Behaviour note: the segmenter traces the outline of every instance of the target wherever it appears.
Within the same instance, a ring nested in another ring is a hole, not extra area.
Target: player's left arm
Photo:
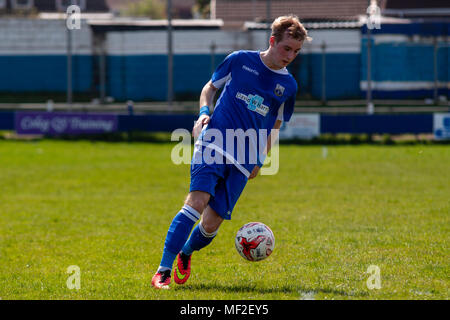
[[[283,121],[288,122],[293,114],[297,89],[295,86],[295,89],[292,93],[279,109],[277,118],[269,136],[267,142],[265,150],[263,154],[264,158],[270,152],[272,145],[278,138],[279,134],[279,130],[283,122]],[[258,159],[258,163],[253,169],[248,179],[252,179],[256,177],[259,171],[263,164],[264,160]]]
[[[279,129],[281,128],[282,122],[281,120],[276,120],[275,124],[268,138],[265,153],[266,156],[270,151],[272,146],[272,142],[273,142],[277,141],[279,133]]]
[[[266,148],[264,152],[265,156],[266,155],[270,152],[272,145],[272,140],[273,142],[277,141],[279,133],[279,130],[282,124],[282,120],[276,120],[276,121],[272,130],[271,131],[270,135],[268,136]],[[260,169],[260,165],[255,165],[248,179],[252,179],[256,177]]]

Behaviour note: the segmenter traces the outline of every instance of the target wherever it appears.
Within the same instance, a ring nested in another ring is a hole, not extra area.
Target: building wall
[[[67,86],[67,36],[65,22],[61,20],[46,20],[1,18],[0,23],[0,92],[52,92],[65,91]],[[73,33],[73,73],[72,80],[74,91],[83,92],[90,90],[92,84],[93,60],[91,46],[91,36],[88,26],[83,22],[81,30]]]
[[[299,57],[300,61],[298,64],[290,68],[291,73],[295,73],[295,67],[297,71],[300,90],[300,95],[308,95],[318,99],[322,99],[322,86],[325,85],[325,99],[348,99],[360,97],[359,81],[360,73],[360,31],[356,29],[334,30],[312,30],[309,34],[313,39],[311,43],[305,44]]]
[[[371,37],[372,49],[372,70],[371,74],[373,93],[373,98],[433,98],[435,82],[435,62],[439,95],[449,96],[450,83],[449,78],[450,68],[448,31],[450,24],[436,23],[419,24],[415,23],[406,25],[389,25],[375,31]],[[367,31],[362,29],[363,35],[361,45],[361,81],[360,86],[363,93],[367,91]],[[434,40],[437,40],[435,49]],[[436,49],[436,62],[435,59],[435,51]]]
[[[61,20],[16,19],[1,18],[0,23],[0,92],[65,92],[67,85],[67,34],[65,22]],[[437,52],[438,74],[440,89],[439,93],[448,96],[449,86],[449,55],[448,40],[431,27],[410,26],[406,31],[386,27],[387,33],[376,32],[373,37],[372,62],[372,78],[375,98],[432,98],[434,82],[433,53],[432,35],[438,37],[440,46]],[[324,83],[326,99],[343,99],[364,98],[367,85],[366,40],[364,30],[354,29],[335,29],[331,30],[311,30],[312,42],[304,45],[300,55],[289,68],[299,83],[299,97],[322,99]],[[106,94],[118,100],[165,100],[167,93],[167,32],[162,31],[108,32],[106,39]],[[209,79],[215,67],[232,51],[242,49],[263,50],[267,48],[267,32],[262,30],[243,32],[220,30],[176,30],[174,34],[174,90],[177,100],[196,100],[203,86]],[[99,96],[99,58],[94,55],[93,38],[90,27],[83,21],[81,30],[73,30],[73,71],[72,80],[74,93],[88,93]],[[416,35],[418,29],[422,34]]]
[[[168,68],[167,51],[167,36],[165,31],[144,31],[130,32],[110,32],[107,37],[107,49],[108,55],[107,72],[108,94],[112,95],[117,99],[123,100],[127,99],[138,100],[163,100],[167,98],[167,73]],[[197,99],[203,86],[210,78],[213,69],[231,52],[246,46],[245,37],[237,33],[218,30],[210,30],[206,31],[174,31],[173,46],[174,53],[173,66],[174,92],[178,99]],[[211,47],[212,44],[216,44],[213,55]]]

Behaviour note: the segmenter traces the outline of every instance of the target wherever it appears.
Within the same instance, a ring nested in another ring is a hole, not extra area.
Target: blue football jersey
[[[297,87],[296,81],[289,73],[286,68],[275,70],[268,68],[263,62],[258,51],[242,51],[232,52],[218,67],[214,73],[211,80],[215,88],[224,88],[217,102],[209,123],[202,131],[196,146],[208,146],[213,148],[233,163],[248,177],[258,160],[263,158],[262,152],[266,145],[267,139],[277,119],[288,122],[293,113]],[[237,138],[229,138],[233,133],[237,136],[244,134],[245,143]],[[222,139],[217,139],[217,131],[222,133]]]

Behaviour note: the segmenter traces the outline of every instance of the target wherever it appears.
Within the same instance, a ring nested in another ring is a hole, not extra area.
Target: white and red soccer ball
[[[238,231],[235,238],[235,245],[238,252],[244,259],[251,261],[259,261],[267,258],[273,251],[275,243],[274,235],[270,228],[261,222],[253,222],[243,225]]]

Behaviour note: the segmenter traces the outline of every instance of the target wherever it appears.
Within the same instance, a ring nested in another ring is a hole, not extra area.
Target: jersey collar
[[[288,75],[289,73],[285,66],[283,69],[275,70],[273,69],[268,67],[264,62],[261,57],[260,52],[261,51],[257,51],[259,59],[264,66],[265,67],[269,70],[275,73],[283,75]]]

